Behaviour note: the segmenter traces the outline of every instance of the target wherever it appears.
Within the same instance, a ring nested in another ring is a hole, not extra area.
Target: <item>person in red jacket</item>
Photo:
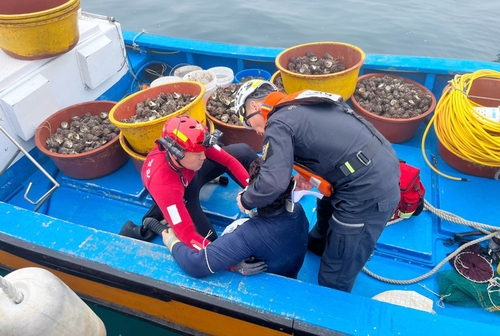
[[[241,218],[227,226],[220,237],[200,251],[192,250],[178,239],[174,231],[165,225],[148,222],[146,224],[149,229],[162,236],[163,242],[171,252],[174,258],[183,270],[190,275],[198,278],[205,277],[225,269],[245,275],[253,275],[264,271],[296,279],[303,263],[306,253],[309,223],[305,211],[299,203],[293,203],[291,195],[295,186],[294,181],[290,180],[287,189],[281,194],[268,206],[256,209],[251,218]],[[259,174],[262,160],[258,158],[251,165],[249,169],[249,184],[250,186]]]
[[[185,116],[171,118],[165,123],[161,137],[156,142],[157,144],[149,154],[144,162],[141,175],[143,183],[153,199],[154,203],[144,217],[142,226],[136,226],[129,221],[125,225],[120,234],[131,237],[146,240],[151,240],[157,235],[153,232],[146,229],[144,224],[148,221],[160,221],[165,220],[182,242],[194,249],[200,250],[217,238],[217,234],[202,209],[199,200],[199,193],[202,186],[223,174],[228,173],[233,180],[244,189],[248,183],[248,167],[258,156],[247,144],[236,144],[220,147],[218,143],[218,137],[222,134],[217,130],[210,134],[205,126],[195,119]]]

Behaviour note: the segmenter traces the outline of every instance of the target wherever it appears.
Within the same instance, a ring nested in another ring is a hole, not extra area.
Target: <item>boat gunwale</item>
[[[140,34],[130,31],[122,30],[125,45],[130,49],[140,51],[141,46],[147,50],[174,51],[211,56],[257,61],[262,61],[274,63],[275,58],[286,48],[263,47],[216,42],[186,39],[145,33]],[[500,62],[493,62],[446,58],[381,54],[366,53],[366,59],[360,70],[374,70],[404,72],[412,72],[433,74],[452,75],[473,72],[486,68],[500,72]]]
[[[97,269],[106,274],[115,275],[129,285],[125,290],[134,290],[136,284],[150,283],[151,292],[145,291],[144,295],[152,296],[160,293],[167,298],[280,331],[288,330],[298,335],[313,335],[319,331],[323,334],[339,333],[369,332],[375,328],[380,332],[398,330],[403,333],[424,324],[429,331],[443,330],[461,332],[467,330],[471,332],[480,327],[487,330],[495,327],[481,322],[469,321],[465,324],[456,318],[448,316],[438,316],[421,311],[394,305],[311,284],[266,273],[250,277],[246,277],[230,272],[222,272],[205,279],[194,279],[183,272],[163,246],[137,240],[111,233],[90,228],[41,214],[37,214],[28,225],[22,220],[32,217],[32,212],[0,201],[0,213],[3,214],[5,229],[0,232],[0,249],[9,251],[17,256],[22,250],[37,257],[35,260],[47,261],[50,257],[64,261],[59,267],[73,265],[76,276],[81,274],[82,266],[96,269],[92,265],[100,265]],[[161,276],[150,275],[143,269],[141,274],[134,269],[133,258],[138,256],[134,252],[141,251],[139,258],[145,263],[155,263],[155,269],[170,269],[169,273],[163,271]],[[107,247],[120,241],[133,246],[117,260]],[[54,243],[54,235],[66,237],[69,231],[72,237],[59,246]],[[23,234],[29,227],[32,232],[33,238],[20,239],[14,234]],[[311,305],[305,305],[300,302],[306,297],[313,300]],[[332,303],[328,310],[322,309],[326,302]],[[85,244],[89,236],[93,236],[93,243]],[[43,229],[44,235],[33,233],[38,229]],[[283,296],[279,289],[287,288],[287,294]],[[74,256],[66,252],[72,246],[77,248],[72,249]],[[184,273],[184,284],[178,277]],[[107,265],[102,263],[103,259],[109,260]],[[208,293],[202,289],[213,288]],[[96,245],[100,253],[97,257]],[[164,260],[157,260],[160,255]],[[24,225],[26,230],[20,230]],[[188,287],[186,281],[190,282]]]

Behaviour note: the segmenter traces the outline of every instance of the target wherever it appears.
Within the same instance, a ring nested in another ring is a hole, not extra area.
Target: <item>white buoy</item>
[[[102,321],[68,286],[52,273],[42,268],[29,267],[17,270],[0,279],[0,328],[0,336],[32,336],[37,335],[70,336],[106,336],[106,330]]]

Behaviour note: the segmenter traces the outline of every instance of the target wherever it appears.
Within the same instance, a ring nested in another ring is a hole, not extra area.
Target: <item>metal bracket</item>
[[[0,129],[18,149],[12,158],[8,162],[4,168],[0,172],[0,177],[4,173],[20,152],[22,152],[44,175],[55,185],[36,201],[32,201],[28,196],[32,186],[32,182],[30,182],[24,195],[24,199],[33,205],[37,205],[34,211],[35,213],[59,186],[60,186],[54,178],[31,156],[13,137],[0,125]]]

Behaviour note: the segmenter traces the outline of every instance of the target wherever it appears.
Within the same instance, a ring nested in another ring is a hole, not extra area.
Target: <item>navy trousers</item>
[[[381,234],[393,214],[400,199],[400,188],[395,188],[379,198],[365,201],[348,201],[332,198],[333,212],[330,219],[326,235],[326,246],[322,255],[318,279],[320,285],[351,293],[356,278],[370,257]]]

